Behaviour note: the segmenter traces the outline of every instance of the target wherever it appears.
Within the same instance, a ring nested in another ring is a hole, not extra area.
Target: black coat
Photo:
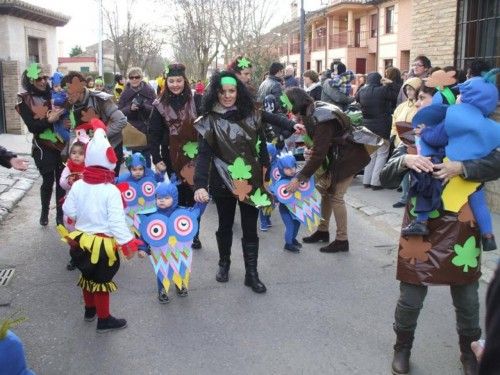
[[[10,161],[13,158],[17,156],[13,153],[4,148],[5,147],[0,146],[0,165],[6,168],[11,168]]]
[[[367,83],[356,95],[356,100],[360,103],[363,116],[363,125],[376,134],[385,139],[389,139],[392,121],[392,104],[397,96],[397,92],[391,87],[381,85],[381,75],[377,73],[370,73],[367,78]]]

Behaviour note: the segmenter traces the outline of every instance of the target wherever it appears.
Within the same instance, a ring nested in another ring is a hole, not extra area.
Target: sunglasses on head
[[[141,79],[141,76],[129,76],[129,79]]]

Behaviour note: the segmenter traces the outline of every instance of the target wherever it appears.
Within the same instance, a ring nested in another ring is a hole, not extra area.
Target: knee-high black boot
[[[394,346],[394,354],[392,364],[392,373],[395,375],[401,375],[409,373],[409,362],[411,351],[412,346],[414,338],[414,331],[402,331],[395,328],[394,329],[397,336],[396,342]]]
[[[230,267],[230,261],[232,242],[232,232],[230,233],[221,234],[218,232],[216,232],[216,236],[219,253],[219,269],[216,275],[216,280],[219,282],[228,282],[228,274]]]
[[[263,283],[259,279],[257,270],[258,250],[259,246],[258,239],[254,242],[248,242],[244,239],[242,239],[242,244],[245,266],[246,273],[245,278],[245,285],[251,287],[254,292],[259,293],[265,293],[267,289]]]
[[[460,360],[462,362],[464,374],[467,375],[477,375],[479,366],[475,355],[472,351],[471,346],[471,342],[479,340],[481,335],[480,333],[474,336],[469,336],[459,335],[459,344],[461,353]]]
[[[50,201],[52,193],[52,186],[47,183],[43,182],[41,188],[40,187],[41,206],[40,225],[45,226],[49,225],[48,224],[48,220]]]

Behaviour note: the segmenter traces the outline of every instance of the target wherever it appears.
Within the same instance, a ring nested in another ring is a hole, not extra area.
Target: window
[[[385,69],[386,69],[393,66],[393,59],[385,59],[384,62]]]
[[[378,19],[377,14],[372,14],[370,17],[370,29],[371,27],[370,36],[372,38],[376,38],[378,33]]]
[[[499,38],[500,30],[500,8],[498,0],[460,0],[458,4],[458,18],[456,45],[456,66],[460,68],[466,68],[473,59],[481,58],[487,61],[493,66],[498,66],[500,62],[500,42]]]
[[[387,7],[385,11],[385,32],[388,33],[393,33],[394,31],[394,6],[389,6],[391,7]]]
[[[28,59],[29,63],[40,63],[40,57],[39,42],[38,38],[28,37]]]
[[[85,73],[89,73],[90,71],[90,67],[86,66],[81,66],[80,68],[80,72]]]
[[[320,60],[316,60],[316,72],[322,72],[323,68],[322,67],[322,62],[324,61]]]

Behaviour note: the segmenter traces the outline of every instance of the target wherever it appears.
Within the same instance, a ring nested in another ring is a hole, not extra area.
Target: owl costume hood
[[[178,205],[178,190],[175,176],[169,182],[165,181],[158,184],[156,188],[156,198],[166,198],[170,197],[173,201],[172,205],[168,208],[164,209],[157,208],[158,212],[165,214],[168,216],[177,209]]]

